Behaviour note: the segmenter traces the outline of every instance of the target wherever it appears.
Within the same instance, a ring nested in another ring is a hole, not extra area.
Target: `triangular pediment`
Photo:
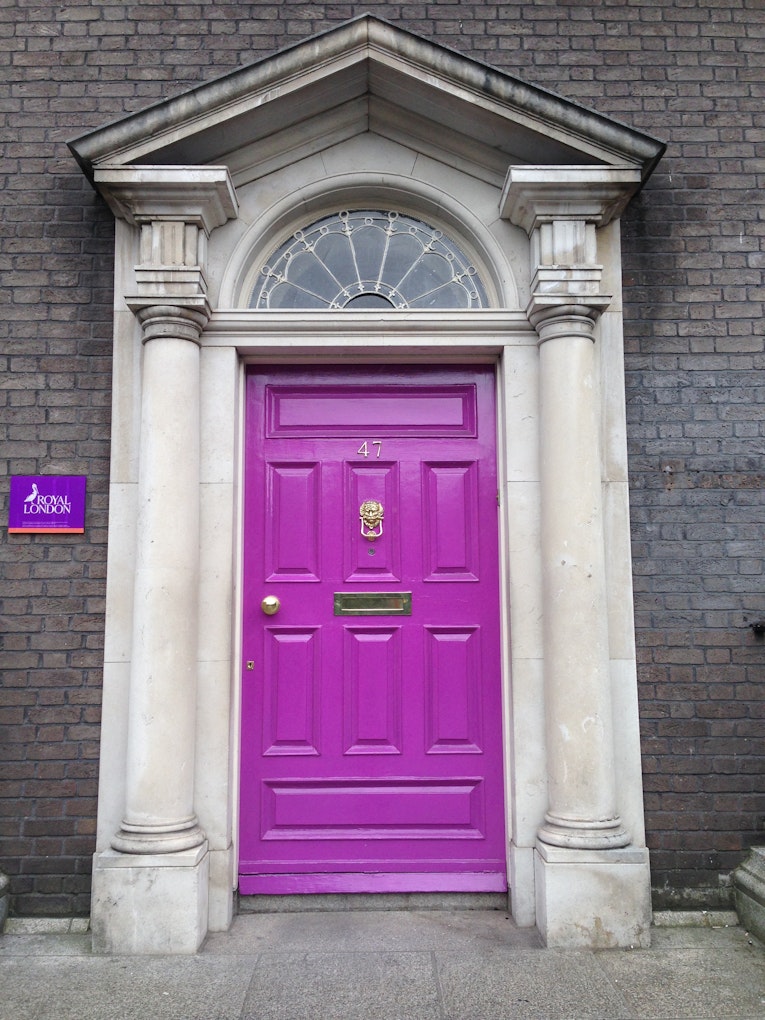
[[[227,165],[237,185],[254,180],[311,153],[366,132],[373,132],[470,171],[483,179],[502,182],[510,165],[529,164],[627,166],[647,177],[664,151],[660,142],[586,108],[367,15],[71,141],[70,148],[89,178],[99,166],[162,165]]]

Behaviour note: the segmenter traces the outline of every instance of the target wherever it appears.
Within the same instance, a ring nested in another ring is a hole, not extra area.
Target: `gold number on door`
[[[382,441],[372,441],[371,444],[366,440],[357,451],[357,454],[367,458],[370,452],[369,447],[370,445],[377,448],[375,458],[379,459],[381,455]]]

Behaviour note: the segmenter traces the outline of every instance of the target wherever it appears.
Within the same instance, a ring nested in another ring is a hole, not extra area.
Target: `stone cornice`
[[[96,175],[96,185],[115,214],[140,230],[139,261],[135,267],[136,293],[128,297],[128,303],[134,311],[148,305],[172,303],[180,307],[193,308],[200,302],[206,305],[207,283],[205,273],[208,237],[214,229],[237,215],[238,203],[227,167],[171,167],[137,166],[101,168]]]
[[[132,224],[143,224],[158,221],[174,221],[198,226],[208,237],[212,230],[238,215],[238,203],[233,184],[227,167],[165,166],[105,166],[96,170],[94,180],[98,189],[116,216]]]
[[[500,201],[500,215],[520,227],[528,234],[543,224],[564,220],[575,220],[601,227],[618,218],[629,201],[641,186],[641,174],[636,168],[625,166],[537,166],[524,165],[510,167]]]
[[[664,144],[634,129],[506,73],[365,14],[313,38],[306,39],[285,50],[106,125],[69,143],[70,149],[89,179],[104,165],[130,166],[139,163],[194,163],[211,165],[229,160],[231,153],[250,145],[260,145],[288,130],[297,142],[312,120],[360,100],[366,103],[379,99],[396,103],[402,124],[411,116],[429,118],[448,135],[453,128],[463,135],[460,145],[487,146],[509,162],[583,160],[635,167],[645,181],[664,151]]]

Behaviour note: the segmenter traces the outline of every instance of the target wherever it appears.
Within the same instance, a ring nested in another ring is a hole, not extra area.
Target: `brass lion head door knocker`
[[[370,541],[374,541],[383,535],[383,527],[384,509],[382,504],[375,500],[366,500],[361,505],[359,509],[359,513],[361,524],[361,536]]]

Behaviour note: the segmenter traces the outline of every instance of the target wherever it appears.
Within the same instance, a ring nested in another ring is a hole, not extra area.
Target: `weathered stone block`
[[[765,943],[765,847],[753,847],[749,856],[733,873],[734,895],[736,909],[741,925]]]

